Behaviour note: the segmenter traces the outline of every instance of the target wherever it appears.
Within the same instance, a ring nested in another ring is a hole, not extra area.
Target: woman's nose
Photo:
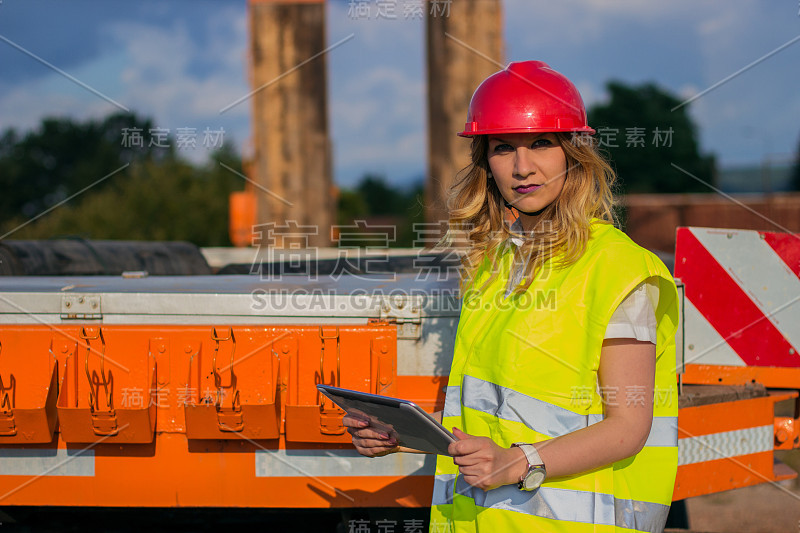
[[[515,157],[514,174],[523,178],[536,172],[536,167],[535,162],[530,150],[526,146],[522,146],[516,149]]]

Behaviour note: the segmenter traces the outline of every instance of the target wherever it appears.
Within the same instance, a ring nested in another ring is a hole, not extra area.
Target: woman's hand
[[[343,424],[352,437],[353,444],[360,454],[369,457],[378,457],[399,451],[397,440],[385,432],[373,427],[367,419],[363,419],[350,415],[346,415],[343,419]]]
[[[454,458],[454,463],[459,466],[459,471],[463,476],[465,481],[471,485],[483,490],[489,490],[504,485],[517,483],[527,468],[527,461],[523,451],[516,447],[510,449],[502,448],[491,439],[487,437],[474,437],[454,428],[453,433],[459,440],[449,445],[448,451]]]

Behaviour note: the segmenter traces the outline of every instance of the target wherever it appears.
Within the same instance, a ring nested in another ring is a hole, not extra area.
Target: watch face
[[[537,468],[532,470],[524,480],[524,488],[527,490],[532,490],[536,489],[540,487],[544,480],[546,475],[542,468]]]

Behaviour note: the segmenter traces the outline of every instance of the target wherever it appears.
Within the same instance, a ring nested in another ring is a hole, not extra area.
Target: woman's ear
[[[494,178],[492,173],[491,170],[487,170],[487,179],[492,179]]]

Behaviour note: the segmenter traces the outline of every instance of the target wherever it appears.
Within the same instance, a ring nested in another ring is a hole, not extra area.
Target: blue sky
[[[100,117],[117,109],[114,105],[70,81],[6,42],[13,42],[126,107],[153,118],[161,128],[226,129],[225,141],[247,152],[252,150],[248,102],[220,114],[221,109],[248,93],[246,4],[244,0],[105,1],[1,0],[0,13],[0,127],[32,128],[45,116]],[[605,100],[605,82],[615,79],[630,83],[654,82],[686,99],[705,90],[800,35],[798,2],[759,2],[755,0],[658,2],[625,0],[505,0],[504,7],[505,60],[541,59],[574,80],[588,105]],[[353,17],[347,0],[328,1],[327,40],[331,45],[353,34],[353,38],[327,54],[329,73],[329,108],[336,183],[351,186],[366,172],[382,173],[397,185],[425,175],[426,165],[424,27],[420,17],[403,17],[405,6],[415,0],[396,0],[396,19],[379,16],[372,0],[370,17]],[[716,153],[722,167],[789,159],[795,152],[800,134],[800,39],[694,101],[688,108],[700,130],[702,150]],[[200,146],[183,154],[199,161],[207,155]]]

